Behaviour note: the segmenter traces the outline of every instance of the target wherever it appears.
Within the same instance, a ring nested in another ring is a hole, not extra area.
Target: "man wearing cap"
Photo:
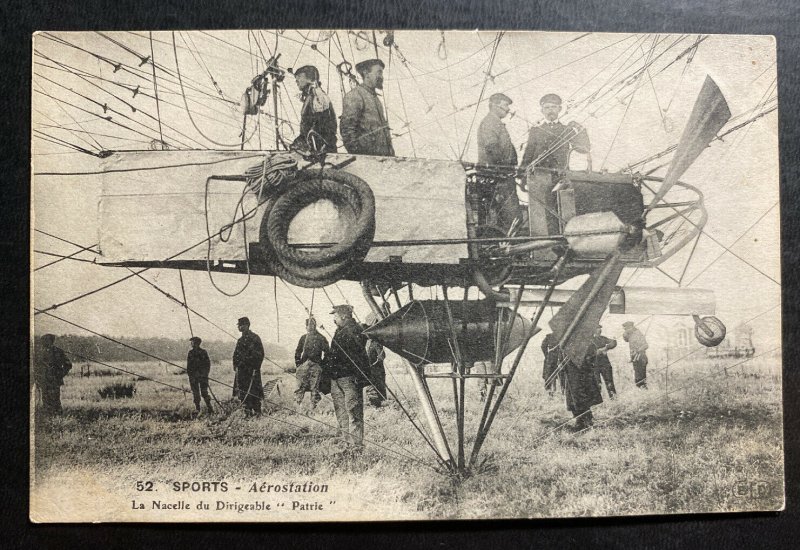
[[[383,88],[383,75],[384,63],[379,59],[370,59],[356,64],[356,70],[363,81],[344,96],[341,120],[341,132],[344,145],[347,151],[352,154],[387,156],[394,156],[394,150],[392,144],[390,131],[383,106],[375,90]]]
[[[250,320],[246,317],[241,317],[236,324],[242,335],[238,340],[233,355],[233,367],[235,372],[234,387],[234,397],[241,401],[245,414],[249,416],[261,413],[261,406],[264,396],[260,371],[264,356],[264,350],[260,337],[250,330]]]
[[[322,150],[324,144],[324,153],[337,153],[337,124],[335,112],[328,96],[322,91],[318,69],[312,65],[306,65],[294,71],[296,84],[301,93],[302,105],[300,115],[300,129],[299,134],[292,145],[303,150],[313,147],[318,151]],[[313,134],[309,135],[312,131],[319,135],[325,143],[315,143]]]
[[[517,163],[517,154],[505,125],[502,120],[509,112],[512,101],[507,95],[496,93],[489,97],[489,111],[479,125],[477,136],[478,146],[478,163],[492,166],[516,168]],[[497,183],[495,201],[497,205],[498,223],[504,230],[510,227],[519,208],[519,202],[516,192],[516,185],[513,178],[508,178]]]
[[[44,334],[41,340],[41,348],[38,353],[34,353],[34,380],[41,394],[43,414],[49,415],[62,414],[61,397],[60,393],[64,378],[71,368],[72,364],[62,349],[54,345],[56,337],[52,334]]]
[[[191,348],[188,352],[187,359],[187,366],[186,371],[188,376],[193,398],[194,405],[197,413],[200,412],[201,395],[205,402],[208,414],[213,414],[213,409],[208,388],[209,388],[208,381],[211,366],[210,359],[206,350],[200,347],[202,339],[194,335],[190,340]]]
[[[352,307],[348,305],[338,305],[333,308],[334,321],[337,327],[330,345],[330,352],[327,356],[326,363],[327,374],[331,381],[331,395],[339,428],[339,435],[349,444],[359,447],[363,444],[363,407],[362,382],[366,377],[370,365],[365,350],[365,338],[361,335],[362,329],[352,316]]]
[[[615,339],[608,338],[602,335],[602,327],[598,325],[592,337],[590,348],[594,353],[595,357],[594,362],[594,373],[598,387],[602,387],[601,384],[604,383],[610,399],[615,399],[616,391],[613,378],[613,369],[607,354],[608,351],[615,348],[618,345]]]
[[[554,169],[567,169],[571,149],[586,154],[590,151],[590,142],[585,129],[577,123],[572,121],[565,125],[558,120],[562,107],[562,100],[558,95],[550,93],[543,96],[540,101],[541,109],[545,119],[540,125],[531,128],[521,164],[521,168],[526,168],[532,163],[540,167]]]
[[[295,393],[295,398],[298,405],[302,403],[306,392],[311,392],[311,405],[313,409],[321,399],[319,387],[324,358],[329,352],[329,345],[326,339],[317,329],[316,320],[310,316],[306,321],[306,334],[301,336],[295,351],[296,377],[298,387]]]
[[[648,344],[644,335],[630,320],[622,324],[624,329],[623,339],[629,343],[630,355],[634,370],[634,377],[636,386],[641,389],[647,389],[647,379],[646,369],[648,362],[646,351],[648,348]]]

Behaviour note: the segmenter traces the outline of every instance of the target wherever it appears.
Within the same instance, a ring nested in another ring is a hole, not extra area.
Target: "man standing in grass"
[[[609,350],[613,349],[618,345],[615,339],[608,338],[602,335],[602,327],[598,325],[592,338],[590,348],[595,352],[594,368],[594,372],[598,387],[602,387],[601,382],[605,384],[610,399],[615,399],[616,391],[613,378],[613,369],[607,354]]]
[[[206,350],[200,347],[202,339],[194,335],[190,340],[191,346],[187,356],[187,367],[186,371],[188,376],[193,398],[194,405],[197,413],[200,413],[200,407],[201,397],[205,401],[208,414],[213,414],[213,409],[209,395],[208,382],[211,366],[210,359]]]
[[[635,327],[634,322],[628,321],[623,324],[624,331],[623,338],[629,344],[631,361],[633,362],[635,383],[638,388],[643,389],[647,389],[647,379],[646,369],[648,362],[646,351],[649,347],[645,337],[639,329]]]
[[[365,348],[366,343],[361,335],[362,329],[352,316],[352,307],[348,305],[338,305],[333,308],[334,321],[337,327],[331,342],[330,351],[326,361],[328,375],[331,381],[331,395],[339,428],[339,435],[349,444],[359,448],[363,446],[363,402],[362,383],[368,371],[369,363]]]
[[[54,334],[45,334],[42,338],[42,347],[39,353],[34,353],[34,380],[41,394],[43,412],[47,415],[62,415],[61,397],[60,393],[64,378],[73,366],[63,350],[54,345],[55,339]]]
[[[264,357],[264,349],[259,336],[250,330],[250,320],[246,317],[242,317],[238,320],[237,327],[242,335],[238,340],[233,355],[233,367],[235,371],[234,396],[241,401],[246,416],[252,416],[261,413],[261,407],[264,394],[261,379],[261,367]]]
[[[296,377],[298,387],[295,393],[295,398],[298,405],[302,403],[306,392],[311,392],[311,406],[313,409],[321,399],[319,387],[322,374],[322,365],[325,357],[330,351],[329,344],[325,338],[317,329],[316,320],[310,316],[306,321],[306,334],[301,336],[295,351]]]

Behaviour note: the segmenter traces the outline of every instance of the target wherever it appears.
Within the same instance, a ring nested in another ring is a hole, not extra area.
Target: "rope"
[[[151,57],[151,63],[152,69],[154,90],[155,96],[158,120],[159,128],[159,134],[162,144],[164,143],[163,138],[161,123],[160,106],[158,96],[158,87],[156,73],[156,69],[153,46],[152,35],[152,31],[149,34],[150,39]]]

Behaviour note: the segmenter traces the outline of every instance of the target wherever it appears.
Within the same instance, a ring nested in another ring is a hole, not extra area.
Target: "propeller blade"
[[[609,256],[601,266],[597,268],[583,284],[559,310],[549,323],[555,341],[559,343],[564,354],[575,364],[581,364],[593,334],[605,309],[607,308],[623,268],[620,251],[616,251]]]
[[[646,209],[645,213],[653,208],[656,204],[679,179],[709,144],[731,117],[731,113],[724,97],[713,79],[707,76],[680,140],[666,175],[660,188]]]

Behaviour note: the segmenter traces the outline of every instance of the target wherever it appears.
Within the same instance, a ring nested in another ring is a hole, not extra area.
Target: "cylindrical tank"
[[[367,329],[364,334],[414,364],[449,363],[453,362],[452,329],[449,325],[446,304],[440,300],[411,301],[375,325]],[[512,314],[510,308],[498,308],[495,303],[487,300],[473,301],[451,301],[450,308],[463,362],[493,361],[495,354],[495,335],[498,315],[501,311],[506,319]],[[530,327],[530,322],[517,313],[505,350],[506,355],[517,348],[522,342]]]

